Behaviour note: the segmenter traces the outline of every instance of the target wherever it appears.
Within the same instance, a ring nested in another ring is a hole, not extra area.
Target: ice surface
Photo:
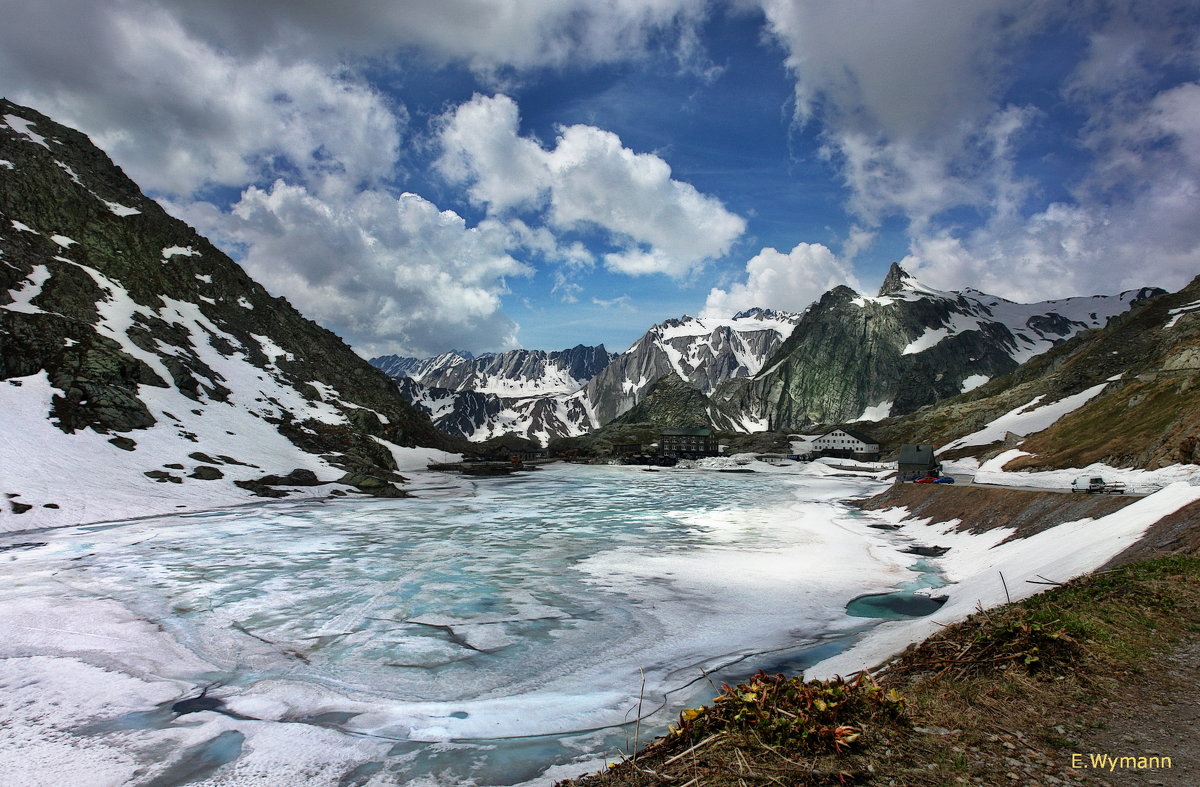
[[[39,702],[29,733],[0,738],[0,772],[28,774],[26,747],[37,741],[38,766],[69,774],[96,772],[100,784],[192,773],[197,784],[258,784],[270,773],[281,784],[335,784],[351,775],[382,784],[546,783],[548,767],[560,774],[627,749],[644,675],[642,736],[652,735],[683,705],[711,698],[709,680],[743,676],[758,667],[803,663],[805,651],[861,629],[865,621],[844,615],[847,600],[910,580],[913,558],[840,500],[879,489],[876,479],[815,476],[810,467],[753,474],[561,466],[526,475],[474,481],[423,473],[420,499],[283,503],[27,533],[0,539],[7,580],[0,588],[0,683],[19,687],[18,699],[96,693],[78,702]],[[233,716],[209,711],[176,718],[169,706],[208,685]]]

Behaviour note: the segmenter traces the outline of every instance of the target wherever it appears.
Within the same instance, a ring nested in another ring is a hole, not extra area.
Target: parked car
[[[942,476],[935,479],[932,483],[947,484],[954,484],[956,480],[952,477]]]
[[[1090,476],[1082,476],[1072,481],[1071,492],[1081,492],[1091,494],[1125,494],[1125,484],[1121,482],[1106,482],[1102,477]]]
[[[914,480],[914,483],[927,483],[950,484],[955,483],[955,479],[947,476],[929,476],[920,478]]]

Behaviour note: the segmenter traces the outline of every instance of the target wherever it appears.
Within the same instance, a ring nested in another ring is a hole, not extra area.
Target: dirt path
[[[1200,681],[1200,641],[1193,641],[1162,659],[1158,669],[1129,677],[1117,699],[1098,702],[1091,721],[1098,726],[1077,736],[1080,758],[1087,766],[1099,761],[1099,767],[1080,770],[1080,783],[1104,785],[1162,785],[1184,787],[1200,786],[1200,695],[1196,692]],[[1157,768],[1140,769],[1125,767],[1132,762],[1121,757],[1146,758],[1146,765],[1156,764],[1152,757],[1159,757]],[[1169,758],[1169,768],[1163,758]]]

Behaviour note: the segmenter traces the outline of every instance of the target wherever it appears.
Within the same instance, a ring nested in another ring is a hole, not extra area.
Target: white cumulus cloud
[[[746,263],[746,281],[734,284],[729,289],[713,288],[709,293],[703,311],[704,316],[727,317],[750,308],[759,307],[797,312],[801,312],[835,286],[845,285],[859,291],[860,286],[851,269],[828,248],[821,244],[800,243],[786,254],[773,248],[766,248]]]
[[[530,269],[510,255],[509,250],[521,242],[506,226],[487,220],[472,228],[453,211],[444,211],[416,194],[404,194],[397,198],[380,191],[366,190],[347,200],[328,202],[303,187],[277,181],[269,190],[250,187],[227,215],[210,205],[196,204],[181,207],[193,222],[210,231],[218,240],[244,248],[243,266],[275,294],[284,296],[307,316],[342,336],[364,355],[395,352],[414,355],[433,355],[452,345],[500,350],[516,347],[517,326],[501,310],[500,296],[506,291],[506,277],[530,275]]]
[[[443,154],[437,165],[448,180],[466,185],[470,198],[498,216],[518,209],[544,211],[548,225],[560,231],[601,229],[617,249],[603,258],[610,269],[633,275],[657,273],[683,277],[711,259],[724,255],[745,229],[745,220],[729,211],[717,199],[671,177],[671,167],[657,155],[635,152],[624,146],[617,134],[591,126],[577,125],[561,128],[553,148],[547,149],[534,139],[520,136],[518,106],[509,96],[477,96],[446,115],[441,133]]]

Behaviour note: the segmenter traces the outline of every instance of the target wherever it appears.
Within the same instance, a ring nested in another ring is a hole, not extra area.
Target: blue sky
[[[724,315],[755,306],[799,311],[837,283],[872,292],[896,260],[928,284],[949,289],[969,286],[1024,302],[1151,285],[1178,288],[1200,272],[1200,11],[1194,2],[1002,0],[865,0],[834,3],[787,0],[368,0],[346,5],[307,0],[46,0],[7,7],[0,35],[0,93],[87,132],[145,189],[228,251],[260,282],[345,338],[362,354],[428,355],[447,350],[557,349],[584,342],[622,351],[654,322],[685,313]]]

